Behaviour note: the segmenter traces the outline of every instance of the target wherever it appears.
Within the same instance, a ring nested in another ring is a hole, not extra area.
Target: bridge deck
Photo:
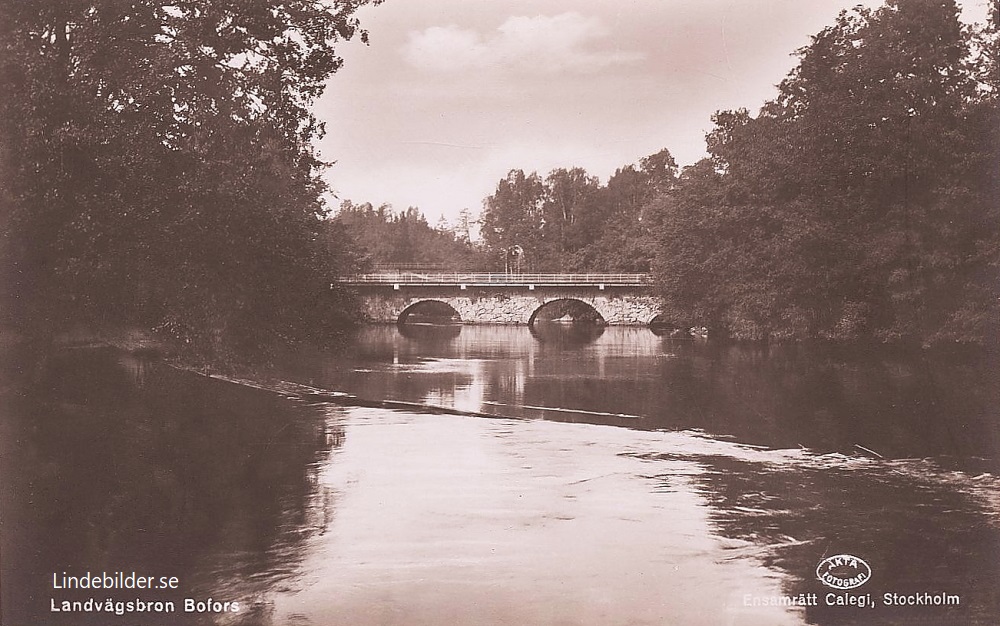
[[[425,273],[398,271],[365,274],[343,278],[341,282],[355,286],[372,285],[428,286],[548,286],[583,287],[648,286],[653,283],[650,274],[596,273],[562,274],[466,273],[459,272],[447,273]]]

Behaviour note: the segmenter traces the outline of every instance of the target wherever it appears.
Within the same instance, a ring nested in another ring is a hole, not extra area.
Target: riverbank
[[[43,343],[56,348],[114,348],[127,353],[167,354],[171,351],[168,343],[150,332],[139,328],[119,328],[97,329],[80,326],[54,334],[43,341],[31,338],[10,327],[0,327],[0,350],[14,350],[21,346]]]

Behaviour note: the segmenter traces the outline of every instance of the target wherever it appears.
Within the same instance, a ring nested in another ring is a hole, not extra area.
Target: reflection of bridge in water
[[[447,305],[462,322],[488,324],[531,324],[557,303],[581,303],[600,316],[604,323],[614,325],[648,325],[662,312],[660,300],[653,294],[653,283],[649,274],[622,274],[606,273],[560,274],[486,273],[387,271],[345,278],[342,283],[352,287],[360,293],[366,320],[376,322],[404,322],[411,314],[436,303]]]

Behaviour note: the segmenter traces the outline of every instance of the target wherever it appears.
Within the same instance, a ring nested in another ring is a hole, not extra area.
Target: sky
[[[864,0],[395,0],[386,0],[382,5],[360,9],[358,16],[370,35],[367,47],[359,39],[339,45],[346,65],[332,77],[315,111],[327,125],[327,136],[318,144],[324,160],[335,162],[325,175],[336,197],[329,201],[335,207],[343,200],[392,205],[396,211],[417,206],[434,226],[442,216],[453,224],[463,207],[478,215],[484,201],[512,168],[546,175],[555,168],[581,167],[605,183],[614,171],[667,147],[682,168],[705,156],[704,139],[715,111],[745,107],[754,113],[777,93],[776,86],[797,63],[793,51],[808,44],[811,36],[834,22],[839,11],[858,5],[877,6],[882,3]],[[980,21],[986,12],[986,0],[966,0],[964,19]]]

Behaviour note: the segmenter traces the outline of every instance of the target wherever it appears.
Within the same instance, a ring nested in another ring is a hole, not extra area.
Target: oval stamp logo
[[[869,565],[862,559],[852,555],[842,554],[829,557],[820,562],[816,571],[817,578],[826,586],[841,590],[854,589],[866,583],[871,577],[872,571]]]

